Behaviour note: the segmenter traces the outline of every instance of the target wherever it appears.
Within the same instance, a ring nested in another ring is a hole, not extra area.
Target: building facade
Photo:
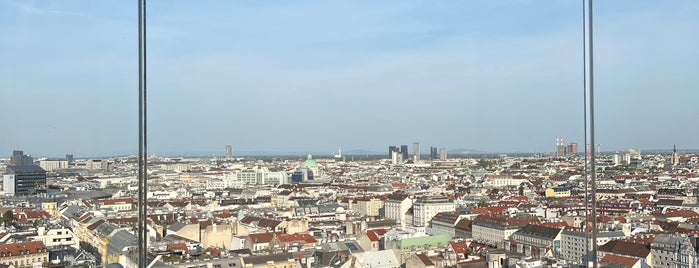
[[[410,208],[413,204],[413,199],[406,194],[391,194],[384,202],[384,217],[396,220],[396,223],[400,224],[403,226],[407,225],[406,218],[406,214]]]
[[[36,267],[37,264],[40,268],[42,264],[48,262],[49,252],[43,243],[39,241],[28,242],[0,245],[0,264],[7,265],[11,265],[15,267]]]
[[[653,242],[651,243],[652,267],[683,268],[698,267],[697,255],[690,240],[687,236],[668,234],[660,234],[655,237]]]
[[[413,204],[413,216],[412,225],[416,227],[426,227],[431,219],[436,215],[441,212],[451,212],[455,210],[455,203],[448,198],[440,196],[423,196],[417,198]]]
[[[571,262],[574,264],[579,264],[583,262],[583,258],[588,250],[592,246],[585,246],[585,233],[571,230],[564,230],[561,234],[561,245],[560,258]],[[622,231],[613,231],[609,232],[599,232],[597,236],[597,245],[600,246],[605,244],[611,240],[618,239],[626,237]],[[592,240],[591,235],[589,240]]]
[[[8,166],[6,173],[3,177],[3,191],[12,195],[24,195],[32,193],[35,189],[45,188],[46,184],[46,171],[37,165],[24,165],[22,166]]]

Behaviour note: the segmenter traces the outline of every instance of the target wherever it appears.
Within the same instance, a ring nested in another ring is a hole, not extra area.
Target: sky
[[[420,143],[424,154],[433,146],[454,150],[460,148],[492,152],[553,152],[556,137],[583,145],[582,1],[557,0],[445,1],[193,1],[149,0],[147,8],[148,84],[148,152],[167,154],[206,152],[223,153],[226,145],[232,145],[234,152],[334,152],[338,149],[384,152],[389,145]],[[137,153],[137,1],[42,0],[0,1],[0,7],[0,157],[18,148],[34,156],[105,156]],[[595,1],[594,22],[595,136],[603,151],[636,148],[644,149],[699,148],[699,104],[699,15],[699,0]]]

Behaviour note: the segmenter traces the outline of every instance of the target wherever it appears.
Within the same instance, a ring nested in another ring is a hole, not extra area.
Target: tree
[[[13,213],[12,210],[7,210],[2,216],[1,221],[7,225],[9,225],[13,223],[14,221]]]
[[[483,198],[485,199],[481,199],[478,204],[478,207],[483,208],[481,207],[486,207],[490,205],[490,200]]]

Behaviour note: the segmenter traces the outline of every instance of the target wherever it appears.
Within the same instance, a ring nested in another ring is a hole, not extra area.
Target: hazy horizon
[[[490,152],[554,152],[555,138],[561,136],[566,144],[575,141],[583,152],[581,3],[576,1],[430,1],[277,2],[237,1],[194,2],[148,1],[149,152],[223,152],[226,145],[232,145],[234,152],[335,152],[338,147],[349,150],[387,151],[389,145],[407,144],[412,153],[412,142],[420,142],[423,155],[433,146],[450,149],[462,148]],[[4,1],[0,5],[0,59],[7,64],[0,64],[0,120],[6,128],[0,132],[0,155],[8,155],[16,148],[34,156],[95,155],[137,151],[137,5],[118,1]],[[595,1],[595,45],[596,141],[604,151],[627,149],[698,148],[699,88],[699,34],[699,2],[687,0],[657,1],[643,0],[630,5],[625,1]]]

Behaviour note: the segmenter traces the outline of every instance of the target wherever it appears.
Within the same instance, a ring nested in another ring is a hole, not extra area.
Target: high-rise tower
[[[419,161],[420,159],[420,146],[418,142],[415,142],[413,145],[413,153],[415,161]]]
[[[388,155],[389,158],[392,158],[393,152],[399,152],[399,148],[396,146],[389,146]]]
[[[556,150],[555,157],[564,157],[566,156],[565,151],[566,153],[566,147],[563,142],[563,138],[561,137],[557,137],[556,140]]]
[[[408,146],[409,145],[401,145],[400,150],[401,155],[402,153],[402,158],[403,160],[407,160],[409,159]]]
[[[229,159],[232,158],[232,147],[231,145],[227,145],[225,148],[226,159],[227,158]]]

